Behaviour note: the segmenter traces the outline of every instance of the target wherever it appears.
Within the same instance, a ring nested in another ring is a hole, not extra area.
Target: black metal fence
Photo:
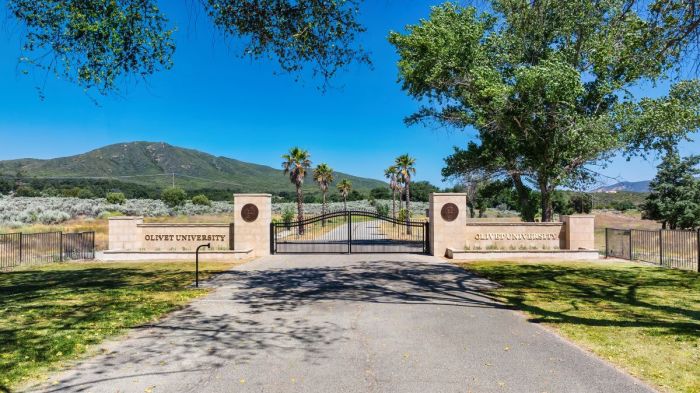
[[[89,260],[95,258],[95,232],[66,233],[56,232],[26,234],[20,233],[0,234],[0,270],[5,270],[15,267],[24,265],[41,264],[71,260]]]
[[[663,266],[700,272],[700,231],[684,230],[654,230],[620,229],[606,228],[606,256],[654,263]]]

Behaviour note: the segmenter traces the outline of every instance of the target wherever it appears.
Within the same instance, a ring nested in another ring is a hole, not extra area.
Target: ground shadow
[[[481,291],[493,285],[453,265],[432,263],[373,260],[365,260],[350,265],[242,271],[232,270],[219,275],[205,284],[217,289],[211,296],[172,314],[167,318],[139,329],[128,339],[117,345],[114,350],[82,363],[55,388],[44,386],[40,391],[88,391],[96,385],[117,379],[131,378],[145,373],[153,378],[163,375],[184,374],[252,361],[256,357],[283,351],[297,351],[303,347],[304,361],[310,365],[318,364],[335,355],[327,350],[332,344],[346,339],[346,327],[336,324],[332,317],[310,321],[299,310],[310,305],[328,301],[410,304],[430,304],[455,307],[501,308],[505,306]],[[99,281],[111,287],[122,285],[119,277],[106,277]],[[100,285],[93,281],[85,285]],[[81,290],[78,285],[71,290]]]

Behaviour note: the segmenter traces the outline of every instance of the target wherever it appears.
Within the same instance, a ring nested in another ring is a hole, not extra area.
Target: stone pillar
[[[430,254],[437,256],[445,256],[447,248],[453,248],[459,250],[463,250],[465,245],[467,214],[467,194],[463,193],[431,193],[429,205],[429,218]]]
[[[243,250],[252,249],[251,256],[264,256],[270,254],[270,227],[272,215],[271,210],[271,194],[234,194],[234,250]]]
[[[561,216],[561,220],[565,225],[566,240],[565,241],[565,248],[571,250],[577,250],[582,249],[591,250],[595,250],[594,219],[594,215],[572,215],[568,216]]]
[[[138,225],[143,223],[143,217],[133,217],[122,216],[118,217],[109,217],[108,234],[108,250],[126,250],[137,251],[142,247],[141,242],[141,231]]]

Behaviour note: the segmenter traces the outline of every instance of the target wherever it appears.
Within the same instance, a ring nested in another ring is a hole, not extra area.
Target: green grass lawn
[[[0,274],[0,391],[8,391],[28,378],[38,377],[50,368],[64,361],[77,358],[88,350],[90,345],[98,343],[108,337],[123,333],[125,329],[152,321],[197,297],[205,294],[207,290],[190,288],[194,280],[194,262],[173,262],[135,263],[63,263],[15,271]],[[200,279],[231,268],[234,263],[200,263]]]
[[[700,274],[691,272],[628,264],[584,263],[562,262],[556,263],[479,262],[460,265],[503,285],[492,293],[527,313],[531,321],[552,326],[564,336],[608,360],[622,367],[632,374],[666,391],[681,392],[700,392]]]

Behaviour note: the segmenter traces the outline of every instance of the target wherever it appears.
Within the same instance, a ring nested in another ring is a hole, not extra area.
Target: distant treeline
[[[55,179],[0,177],[0,194],[8,194],[12,192],[17,196],[33,197],[44,196],[53,196],[87,198],[103,198],[110,192],[121,192],[128,199],[159,199],[164,188],[108,179]],[[625,192],[597,193],[587,194],[593,209],[631,210],[637,208],[644,200],[647,193]],[[511,210],[519,210],[517,195],[511,187],[497,187],[496,191],[482,193],[482,208],[505,208]],[[198,189],[185,189],[189,197],[200,194],[207,196],[211,201],[231,201],[233,193],[246,192],[236,188],[196,188]],[[427,202],[431,192],[447,191],[452,192],[464,191],[458,186],[442,190],[426,181],[419,181],[411,184],[411,201]],[[388,200],[392,198],[391,190],[387,187],[373,189],[368,192],[353,190],[348,196],[349,201],[372,199]],[[555,207],[558,213],[565,213],[572,204],[571,198],[581,193],[570,191],[558,191],[554,197]],[[279,191],[267,190],[262,192],[273,194],[275,202],[296,202],[296,194],[292,191]],[[321,192],[307,192],[304,197],[304,203],[321,203]],[[339,202],[343,200],[338,193],[332,191],[328,196],[328,202]],[[397,195],[399,199],[404,200],[403,195]]]
[[[14,195],[28,197],[51,196],[89,198],[103,198],[110,192],[122,192],[126,198],[133,199],[143,198],[148,199],[159,199],[164,188],[110,179],[57,179],[4,176],[0,178],[0,194],[14,193]],[[207,196],[210,200],[221,201],[231,200],[234,193],[249,192],[241,189],[233,188],[185,188],[187,195],[191,197],[200,194]],[[352,190],[348,196],[348,201],[372,199],[392,199],[391,190],[387,188],[374,188],[368,192]],[[411,184],[411,200],[424,202],[428,201],[430,193],[441,190],[427,181],[420,181]],[[296,193],[291,191],[257,190],[257,192],[266,192],[274,196],[276,202],[291,202],[296,201]],[[320,191],[316,192],[310,192],[306,191],[304,197],[305,203],[320,203],[322,198]],[[327,197],[329,202],[340,202],[343,198],[336,192],[330,192]]]

